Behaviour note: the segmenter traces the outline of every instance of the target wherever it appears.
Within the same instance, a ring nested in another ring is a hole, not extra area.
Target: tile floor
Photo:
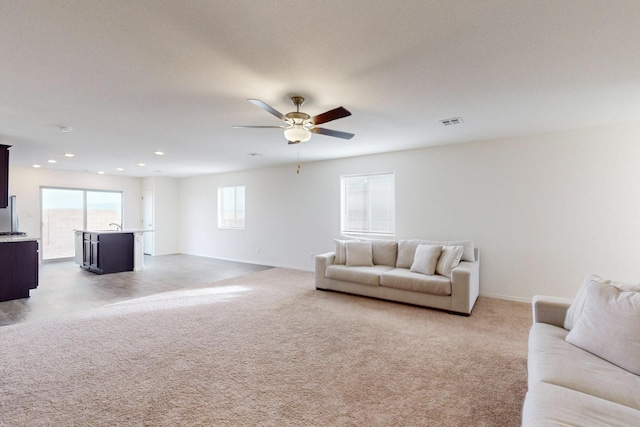
[[[98,275],[82,269],[72,261],[47,262],[40,265],[38,289],[31,290],[29,298],[0,302],[0,326],[36,320],[44,320],[63,314],[125,300],[216,281],[270,268],[272,267],[187,255],[166,255],[162,256],[145,256],[145,269],[141,271]]]

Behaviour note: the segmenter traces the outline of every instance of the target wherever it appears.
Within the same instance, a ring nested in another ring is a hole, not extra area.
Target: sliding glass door
[[[98,230],[115,229],[115,224],[122,225],[122,192],[101,191],[77,189],[41,188],[41,197],[42,239],[40,247],[43,260],[49,260],[73,257],[75,253],[74,229],[94,229]]]
[[[84,209],[84,197],[82,191],[65,189],[41,188],[42,223],[41,242],[40,248],[43,259],[53,259],[70,257],[74,256],[75,249],[73,229],[82,229],[84,225],[83,213]]]
[[[112,229],[116,228],[115,224],[122,227],[122,192],[86,191],[86,208],[85,212],[86,222],[86,229],[97,230]]]

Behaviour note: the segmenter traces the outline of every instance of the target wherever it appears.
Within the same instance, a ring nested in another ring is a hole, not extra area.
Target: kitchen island
[[[29,293],[31,289],[35,289],[38,285],[38,270],[39,266],[38,245],[38,239],[22,235],[14,236],[0,236],[0,301],[5,301],[30,297]]]
[[[136,271],[144,269],[144,238],[143,233],[154,230],[126,230],[74,230],[75,236],[75,262],[81,267],[97,274],[107,274],[126,271]]]

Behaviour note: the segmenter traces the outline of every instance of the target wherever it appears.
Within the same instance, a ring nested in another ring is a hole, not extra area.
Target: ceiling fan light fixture
[[[297,144],[303,142],[309,141],[312,133],[345,139],[351,139],[355,134],[318,127],[319,125],[338,119],[350,116],[351,114],[348,110],[343,107],[335,108],[318,115],[312,117],[308,114],[300,111],[300,106],[304,101],[304,97],[294,96],[290,98],[296,107],[296,111],[283,114],[267,104],[257,99],[247,99],[251,103],[276,117],[285,123],[285,125],[275,126],[232,126],[236,128],[284,128],[284,135],[290,144]]]
[[[293,127],[289,128],[284,131],[284,135],[287,140],[291,142],[304,142],[308,141],[311,137],[311,132],[307,129],[299,125],[294,125]]]

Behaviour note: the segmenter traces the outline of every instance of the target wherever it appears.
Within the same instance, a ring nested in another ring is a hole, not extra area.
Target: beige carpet
[[[529,305],[481,297],[470,317],[314,289],[313,273],[277,268],[196,288],[155,295],[41,323],[25,323],[0,328],[0,426],[420,426],[519,426],[526,385],[526,338],[531,321]]]

